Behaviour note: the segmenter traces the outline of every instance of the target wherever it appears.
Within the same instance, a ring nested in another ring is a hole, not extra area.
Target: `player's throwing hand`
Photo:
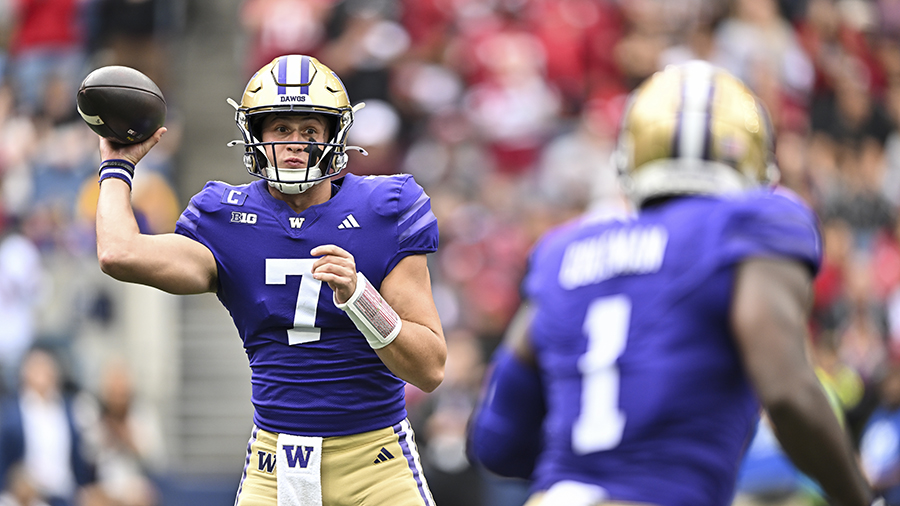
[[[102,160],[122,159],[136,165],[149,151],[149,150],[159,142],[162,136],[168,130],[164,127],[160,127],[154,134],[142,142],[128,145],[113,142],[100,136],[100,153]]]

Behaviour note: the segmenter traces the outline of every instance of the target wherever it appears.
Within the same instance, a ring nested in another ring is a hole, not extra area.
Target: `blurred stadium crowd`
[[[439,505],[521,504],[522,486],[494,479],[470,467],[464,453],[465,426],[480,387],[483,368],[517,306],[529,248],[543,231],[584,211],[621,212],[627,207],[617,188],[610,159],[626,94],[641,80],[667,64],[701,57],[740,76],[768,104],[777,132],[777,156],[783,184],[797,192],[821,217],[824,265],[816,281],[810,354],[861,452],[866,471],[880,489],[894,492],[891,504],[900,504],[900,125],[900,0],[244,0],[233,15],[249,50],[242,56],[246,76],[281,53],[313,54],[340,75],[353,102],[365,101],[348,141],[367,148],[369,157],[351,156],[349,171],[359,174],[412,173],[429,194],[441,229],[441,247],[431,260],[434,290],[448,340],[449,353],[445,383],[431,395],[409,390],[410,413],[423,441],[428,477]],[[181,0],[0,0],[0,273],[0,367],[7,395],[17,393],[19,364],[32,343],[50,343],[65,353],[77,353],[76,328],[116,318],[102,293],[78,298],[54,313],[46,308],[48,285],[40,281],[49,264],[72,267],[95,262],[92,214],[96,196],[97,140],[75,112],[74,91],[89,69],[108,64],[132,65],[155,79],[170,100],[170,132],[139,168],[145,176],[133,195],[147,233],[169,232],[188,197],[174,176],[181,145],[170,41],[180,31],[177,12],[191,11]],[[752,502],[759,498],[815,503],[815,490],[780,458],[776,446],[762,429],[750,452],[739,499]],[[153,494],[117,494],[109,483],[102,504],[141,505],[159,501]],[[125,443],[119,426],[119,443],[138,469],[150,469],[149,457]],[[87,438],[96,458],[113,443],[97,435]],[[70,388],[82,382],[77,373],[67,378]]]

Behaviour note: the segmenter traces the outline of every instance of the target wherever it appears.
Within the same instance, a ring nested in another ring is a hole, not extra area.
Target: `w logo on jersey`
[[[305,218],[301,217],[289,217],[289,223],[291,228],[294,229],[300,229],[305,220]]]

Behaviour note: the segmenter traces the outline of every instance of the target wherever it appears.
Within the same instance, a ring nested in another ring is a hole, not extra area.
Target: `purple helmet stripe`
[[[429,498],[430,494],[426,490],[416,462],[417,456],[411,449],[408,439],[412,436],[405,429],[403,422],[393,426],[394,433],[397,435],[403,454],[414,477],[421,497],[426,505],[431,504]]]
[[[309,72],[310,62],[308,56],[302,56],[301,61],[301,84],[303,84],[300,89],[300,95],[309,95],[309,89],[308,82],[310,77]]]
[[[682,73],[681,80],[681,95],[680,93],[681,105],[677,108],[676,124],[675,131],[672,139],[671,154],[672,158],[677,158],[681,156],[681,144],[682,130],[684,119],[684,105],[686,101],[687,88],[685,85],[685,78]]]
[[[706,114],[704,124],[704,135],[702,153],[703,153],[702,158],[706,160],[712,160],[712,130],[711,125],[713,112],[712,108],[716,90],[716,81],[714,75],[710,80],[710,84],[706,104]]]
[[[339,76],[334,72],[332,70],[332,73],[333,77],[337,80],[341,87],[344,92],[346,93],[346,88],[343,83]]]
[[[279,84],[277,92],[280,96],[286,93],[286,90],[284,86],[280,85],[281,83],[285,83],[287,78],[287,69],[289,58],[287,57],[283,57],[279,59],[276,69],[277,83]]]

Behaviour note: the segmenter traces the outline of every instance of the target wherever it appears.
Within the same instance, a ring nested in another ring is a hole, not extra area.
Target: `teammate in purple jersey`
[[[447,348],[432,296],[426,255],[437,250],[438,228],[427,194],[409,175],[366,177],[341,174],[347,163],[346,137],[355,113],[339,77],[315,59],[301,54],[278,57],[251,77],[239,105],[230,100],[243,138],[244,162],[249,172],[263,180],[240,186],[211,181],[194,197],[178,221],[175,233],[152,236],[139,234],[130,203],[130,188],[135,166],[166,130],[162,128],[145,143],[124,147],[101,139],[100,193],[97,216],[98,254],[103,271],[119,280],[149,285],[176,294],[215,292],[235,322],[251,365],[254,424],[235,504],[239,506],[356,504],[433,505],[405,410],[404,389],[407,382],[432,392],[442,381]]]
[[[811,282],[820,264],[820,239],[815,215],[787,190],[775,190],[771,127],[763,106],[741,82],[724,71],[703,62],[691,62],[656,73],[633,93],[620,129],[617,159],[624,186],[639,210],[635,216],[619,220],[597,220],[588,215],[549,233],[534,248],[524,287],[526,301],[494,359],[484,398],[470,425],[470,454],[493,472],[533,479],[532,494],[526,506],[628,504],[725,506],[732,502],[738,466],[762,408],[768,411],[784,448],[799,468],[818,480],[835,504],[865,506],[874,498],[856,463],[854,452],[813,372],[806,353],[807,315],[811,300]]]

